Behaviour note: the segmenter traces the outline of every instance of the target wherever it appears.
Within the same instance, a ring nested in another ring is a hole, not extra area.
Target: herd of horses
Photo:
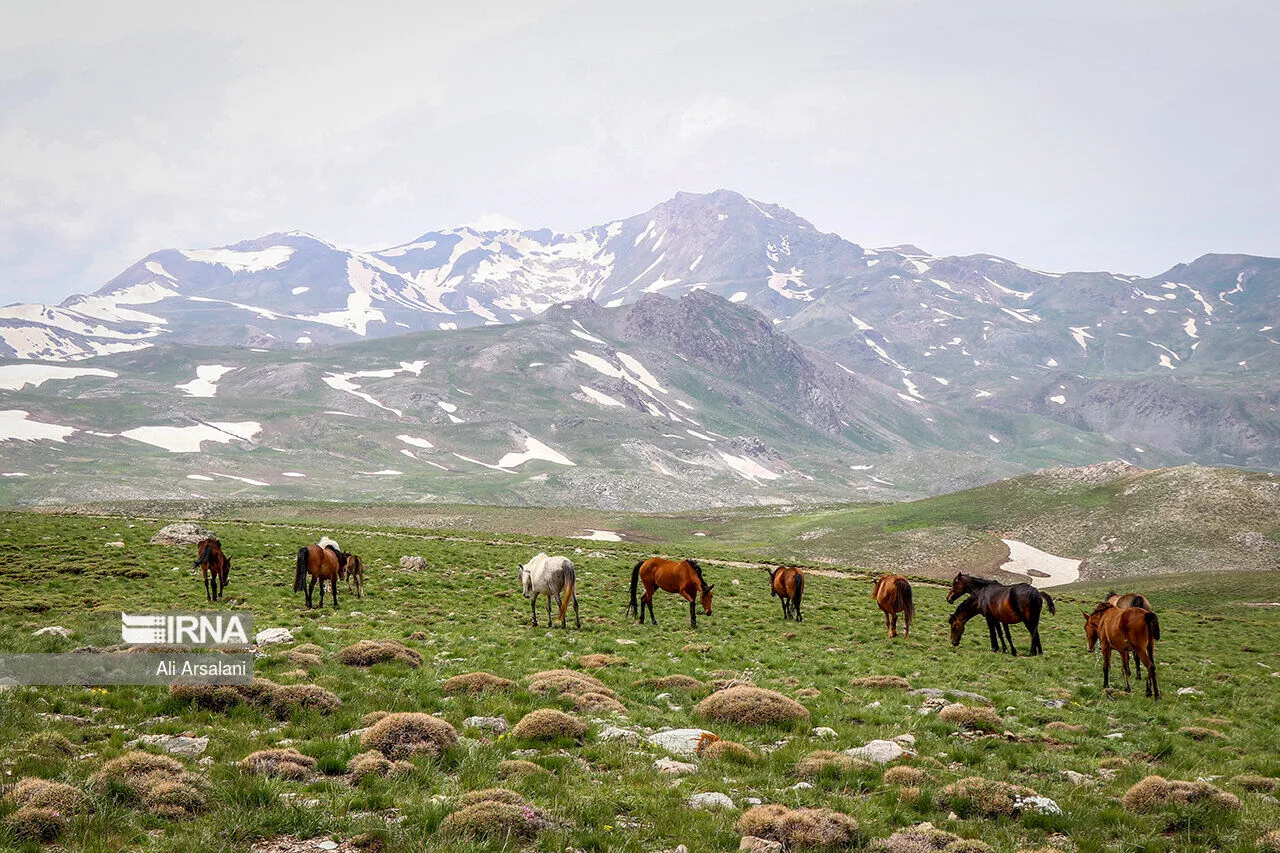
[[[958,647],[968,621],[982,615],[987,625],[992,651],[1017,655],[1009,626],[1024,623],[1030,635],[1030,655],[1044,655],[1038,624],[1044,608],[1056,615],[1054,598],[1028,583],[1007,584],[958,572],[945,598],[948,604],[960,602],[949,618],[951,646]],[[1160,639],[1159,621],[1149,601],[1143,595],[1111,593],[1090,612],[1083,612],[1087,648],[1091,652],[1101,644],[1104,689],[1110,687],[1111,652],[1120,652],[1126,692],[1130,691],[1130,653],[1133,657],[1138,678],[1146,665],[1146,696],[1160,698],[1154,658],[1156,640]],[[646,607],[652,624],[657,625],[652,599],[658,589],[682,597],[689,605],[690,626],[696,629],[698,605],[707,617],[712,614],[713,585],[705,581],[702,568],[695,560],[653,557],[637,562],[632,570],[627,614],[644,624]],[[329,581],[333,607],[338,607],[338,581],[346,579],[350,592],[363,598],[363,564],[359,556],[342,551],[337,543],[327,537],[298,549],[293,592],[304,592],[307,607],[312,609],[314,588],[320,586],[319,608],[324,606],[325,581]],[[553,626],[552,601],[558,602],[560,627],[567,628],[567,610],[572,604],[576,626],[580,628],[575,567],[569,558],[540,553],[518,568],[519,582],[524,597],[530,601],[533,626],[538,626],[538,597],[544,596],[547,626]],[[899,614],[904,618],[904,637],[909,637],[915,612],[911,583],[901,575],[887,574],[876,579],[870,596],[883,612],[888,638],[896,638]],[[217,601],[226,587],[231,564],[216,538],[206,538],[197,544],[198,557],[192,567],[201,569],[208,601]],[[801,604],[805,586],[805,571],[794,567],[777,567],[769,573],[770,596],[780,598],[784,620],[802,621]]]

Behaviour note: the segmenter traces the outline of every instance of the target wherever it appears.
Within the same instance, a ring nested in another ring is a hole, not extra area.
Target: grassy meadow
[[[324,530],[366,562],[366,597],[360,601],[341,589],[341,608],[308,611],[291,589],[295,550],[323,532],[299,522],[223,521],[211,524],[235,563],[223,608],[252,611],[256,628],[289,627],[296,642],[262,648],[255,675],[281,685],[315,684],[342,700],[335,709],[301,708],[285,712],[248,701],[212,709],[176,699],[159,687],[12,688],[0,695],[0,850],[243,851],[285,836],[306,842],[297,849],[421,850],[662,851],[684,844],[691,852],[735,850],[743,833],[734,827],[750,801],[831,809],[854,818],[859,831],[840,846],[874,849],[895,832],[923,822],[998,850],[1253,851],[1280,822],[1280,750],[1280,608],[1249,605],[1280,601],[1280,574],[1269,572],[1169,576],[1127,584],[1153,598],[1164,634],[1156,650],[1163,700],[1102,690],[1099,658],[1084,649],[1081,614],[1111,583],[1052,590],[1059,611],[1041,624],[1046,656],[1013,658],[990,653],[984,628],[974,623],[956,650],[948,642],[944,588],[918,580],[914,634],[889,641],[859,565],[827,565],[843,575],[810,575],[800,624],[786,622],[748,548],[708,544],[705,574],[715,586],[714,613],[690,630],[687,606],[670,594],[655,600],[658,626],[638,626],[624,615],[631,566],[646,548],[664,552],[662,544],[605,543],[468,529],[450,537],[335,520]],[[203,585],[191,568],[195,548],[148,545],[156,520],[10,512],[0,514],[0,648],[6,652],[56,652],[119,642],[118,612],[205,608]],[[209,736],[207,751],[181,762],[199,796],[181,819],[156,812],[119,785],[94,782],[93,776],[140,734]],[[351,780],[347,762],[367,748],[347,733],[367,727],[374,712],[426,712],[453,724],[461,740],[438,756],[414,755],[393,774]],[[516,566],[538,550],[568,554],[578,567],[582,630],[533,627],[516,583]],[[704,719],[695,708],[713,681],[735,679],[800,700],[811,720],[759,727]],[[470,836],[451,818],[468,792],[499,787],[514,790],[540,819],[537,832]],[[11,792],[28,776],[60,781],[85,793],[49,842],[30,839]],[[670,776],[654,766],[666,753],[642,739],[650,731],[693,726],[746,746],[751,754],[691,757],[695,772]],[[815,750],[839,751],[906,734],[915,737],[914,775],[859,765],[810,773],[796,767]],[[966,725],[917,710],[925,697],[851,683],[865,676],[901,676],[914,688],[960,689],[987,696],[995,716]],[[576,710],[573,696],[533,693],[526,677],[562,667],[593,674],[625,705],[626,714]],[[1054,801],[1063,813],[983,814],[984,797],[950,797],[947,787],[970,776],[1022,786]],[[586,734],[539,740],[463,727],[469,716],[501,716],[511,725],[537,708],[557,708],[591,724]],[[1171,780],[1206,781],[1237,797],[1149,806],[1123,794],[1153,773]],[[293,748],[314,762],[294,779],[259,775],[238,765],[250,753],[274,747]],[[395,640],[422,657],[420,667],[397,659],[364,667],[343,664],[339,652],[360,640]],[[510,689],[479,695],[444,695],[443,680],[478,670],[513,681]],[[708,685],[691,693],[637,682],[679,674]],[[694,809],[687,800],[703,791],[727,794],[735,808]],[[598,736],[608,724],[640,733],[638,740],[607,740]],[[426,558],[426,570],[400,569],[398,559],[408,553]],[[69,628],[71,638],[31,636],[50,624]],[[1015,625],[1014,642],[1026,652],[1027,632]]]

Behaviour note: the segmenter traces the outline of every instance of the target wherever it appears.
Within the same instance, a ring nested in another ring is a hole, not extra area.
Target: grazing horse
[[[352,554],[347,554],[344,569],[349,590],[359,599],[363,599],[363,562],[359,556]]]
[[[644,608],[647,604],[652,624],[657,625],[652,603],[654,591],[659,588],[665,591],[679,594],[689,602],[691,627],[696,627],[696,603],[699,597],[706,616],[712,613],[712,585],[704,581],[701,568],[697,562],[688,559],[677,561],[654,557],[639,562],[634,566],[630,586],[631,596],[627,612],[638,614],[640,623],[644,622]],[[637,603],[637,588],[640,581],[644,583],[645,593],[642,599]]]
[[[232,561],[221,550],[219,539],[210,537],[202,540],[197,544],[198,556],[192,567],[201,569],[208,601],[217,601],[225,589]]]
[[[1084,614],[1086,636],[1089,652],[1093,651],[1097,643],[1101,640],[1103,660],[1104,688],[1109,687],[1110,658],[1113,650],[1120,652],[1125,679],[1125,691],[1130,692],[1129,667],[1129,653],[1133,652],[1136,659],[1147,664],[1146,695],[1158,700],[1159,692],[1154,660],[1155,641],[1160,638],[1158,617],[1152,611],[1136,607],[1123,609],[1104,602],[1098,605],[1093,612]]]
[[[576,592],[576,576],[573,563],[564,556],[550,556],[540,552],[518,570],[523,595],[531,601],[532,623],[535,628],[538,624],[536,603],[538,595],[545,595],[548,626],[553,626],[551,607],[553,597],[559,602],[561,627],[567,629],[566,616],[568,607],[571,602],[575,613],[576,628],[581,628]]]
[[[324,588],[325,581],[329,581],[333,595],[333,606],[338,608],[338,581],[344,577],[348,555],[340,551],[336,543],[326,537],[321,540],[324,544],[311,544],[299,549],[297,556],[295,579],[293,592],[305,591],[307,607],[312,608],[312,596],[316,583],[320,583],[320,597],[319,606],[323,608]],[[309,573],[311,582],[306,582]]]
[[[1120,609],[1136,608],[1154,612],[1154,608],[1144,596],[1136,593],[1120,594],[1109,590],[1104,602]],[[1134,663],[1136,677],[1142,678],[1140,659],[1135,655]]]
[[[805,582],[805,575],[800,569],[792,567],[778,567],[771,572],[770,580],[771,596],[780,597],[782,605],[784,620],[791,619],[794,613],[794,619],[798,622],[803,621],[800,608]]]
[[[911,586],[905,577],[898,575],[883,575],[876,580],[871,596],[878,604],[884,614],[886,629],[890,638],[897,637],[897,627],[898,613],[903,613],[905,625],[904,636],[909,637],[911,623],[914,617],[914,606]]]
[[[1006,626],[1022,622],[1026,625],[1031,636],[1031,655],[1044,654],[1038,628],[1042,607],[1047,603],[1050,614],[1056,614],[1056,607],[1051,596],[1026,583],[1008,586],[994,580],[980,578],[958,572],[947,596],[947,603],[953,603],[965,593],[971,594],[980,613],[988,619],[993,651],[1001,651],[997,646],[998,623],[1005,625],[1004,632],[1009,641],[1009,653],[1017,655]],[[952,644],[957,646],[963,631],[963,621],[958,624],[952,621]],[[953,621],[960,614],[953,614]]]

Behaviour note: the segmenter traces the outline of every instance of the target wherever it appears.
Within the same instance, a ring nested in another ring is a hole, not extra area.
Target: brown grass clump
[[[316,644],[312,643],[305,643],[293,647],[292,651],[296,651],[301,653],[313,655],[319,657],[323,657],[324,653],[323,648]]]
[[[1045,725],[1045,730],[1074,733],[1083,733],[1088,731],[1088,726],[1070,724],[1063,721],[1051,721]]]
[[[682,647],[682,651],[686,653],[704,654],[710,651],[714,647],[709,643],[704,643],[692,642]]]
[[[779,805],[765,805],[751,808],[741,815],[734,828],[743,835],[751,835],[782,843],[786,849],[804,848],[839,849],[851,846],[857,839],[859,830],[857,822],[847,815],[824,808],[808,808],[792,809]]]
[[[77,749],[66,737],[59,733],[50,731],[42,731],[31,735],[23,743],[23,748],[29,752],[41,755],[50,756],[72,757],[77,753]]]
[[[257,750],[238,762],[238,766],[247,772],[268,777],[298,781],[308,778],[313,772],[316,760],[309,756],[304,755],[292,748]]]
[[[1255,774],[1242,774],[1234,777],[1230,780],[1231,784],[1251,792],[1276,793],[1280,788],[1280,778],[1268,777]]]
[[[958,703],[944,706],[938,713],[939,719],[953,723],[963,728],[993,731],[999,728],[1003,721],[994,709],[985,707],[969,707]]]
[[[526,776],[550,773],[545,768],[531,761],[520,759],[512,759],[499,762],[497,772],[498,777],[505,780],[522,778]]]
[[[1125,808],[1133,811],[1144,812],[1167,806],[1180,806],[1194,804],[1205,804],[1228,811],[1238,810],[1241,804],[1237,797],[1206,782],[1191,782],[1166,779],[1152,774],[1130,787],[1121,800]]]
[[[418,754],[427,754],[436,759],[458,743],[457,732],[448,722],[424,713],[407,712],[389,714],[378,721],[362,735],[361,744],[366,749],[376,749],[392,760],[406,759]]]
[[[821,695],[821,691],[816,688],[804,688],[796,691],[796,696],[800,698],[815,698]]]
[[[460,800],[460,805],[467,806],[483,802],[496,802],[522,806],[525,802],[524,798],[517,792],[503,788],[491,788],[467,792]]]
[[[279,685],[270,695],[267,704],[279,717],[287,717],[296,711],[307,709],[314,709],[325,715],[342,706],[342,701],[337,695],[326,689],[314,684]]]
[[[585,669],[598,669],[613,666],[628,666],[627,660],[621,656],[605,653],[596,653],[579,656],[578,661],[579,665]]]
[[[593,711],[625,715],[627,711],[626,707],[618,700],[610,696],[599,693],[586,693],[574,697],[573,702],[575,709],[581,712]]]
[[[867,849],[876,853],[984,853],[991,850],[989,846],[979,840],[962,838],[952,833],[937,829],[929,824],[922,824],[916,827],[896,832],[889,836],[872,842]]]
[[[920,768],[907,765],[898,764],[886,769],[882,776],[882,781],[886,784],[902,787],[917,787],[928,782],[929,774]]]
[[[221,711],[246,701],[246,696],[237,687],[199,683],[188,683],[176,682],[170,685],[170,697],[180,702],[192,704],[201,709]]]
[[[499,840],[526,843],[532,841],[548,822],[541,811],[527,804],[517,805],[491,801],[483,801],[460,809],[446,816],[437,830],[446,836],[482,840]]]
[[[65,815],[52,808],[29,806],[23,806],[5,818],[4,824],[18,839],[42,842],[52,841],[66,829],[67,819]]]
[[[905,678],[897,676],[878,675],[880,676],[868,676],[852,679],[849,683],[854,687],[868,689],[910,689],[910,682]]]
[[[180,762],[170,757],[133,750],[109,761],[88,780],[92,789],[110,795],[133,805],[139,805],[152,814],[172,819],[188,817],[202,810],[206,801],[205,791],[207,784],[203,778],[188,772]]]
[[[1224,733],[1215,729],[1198,726],[1185,726],[1178,729],[1178,732],[1199,741],[1214,739],[1222,739],[1226,737]]]
[[[63,815],[81,812],[86,810],[88,802],[84,792],[77,788],[67,784],[36,777],[23,778],[5,797],[20,807],[29,807],[43,809],[51,809]]]
[[[799,761],[795,767],[795,773],[802,778],[837,777],[873,767],[871,762],[841,753],[827,750],[819,750],[811,753]]]
[[[580,739],[586,733],[588,726],[586,722],[559,710],[544,708],[535,710],[525,715],[511,730],[511,736],[518,739],[539,740],[552,740],[560,738]]]
[[[696,710],[699,715],[716,721],[747,726],[783,725],[788,723],[809,721],[810,713],[803,705],[775,691],[743,685],[739,685],[713,693],[698,704]]]
[[[718,739],[701,746],[697,751],[698,755],[709,761],[725,761],[746,764],[754,764],[760,760],[760,756],[748,747],[736,742]]]
[[[921,793],[920,788],[909,786],[898,789],[899,800],[904,803],[914,805],[920,801]]]
[[[473,672],[450,677],[441,683],[441,691],[446,695],[479,695],[492,692],[503,692],[514,686],[511,680],[499,677],[486,672]]]
[[[633,686],[642,687],[650,687],[662,691],[678,690],[690,694],[704,694],[710,689],[707,684],[691,676],[680,674],[675,674],[655,678],[645,679],[634,682]]]
[[[344,648],[338,653],[338,658],[341,663],[351,666],[368,667],[378,663],[396,660],[401,660],[415,669],[422,664],[423,658],[420,653],[397,642],[388,640],[383,641],[361,640],[355,644]]]
[[[529,690],[538,695],[578,696],[589,693],[596,693],[616,698],[616,694],[600,681],[592,676],[571,670],[561,669],[535,673],[529,677]]]
[[[1257,842],[1257,846],[1260,850],[1271,851],[1280,851],[1280,829],[1271,830],[1258,838]]]
[[[347,765],[346,771],[350,777],[352,784],[358,784],[364,778],[368,776],[390,777],[407,774],[413,770],[413,765],[406,761],[391,762],[384,754],[377,750],[371,750],[352,756]]]
[[[370,727],[385,717],[390,713],[386,711],[374,711],[366,714],[362,717],[361,726],[365,728]]]
[[[935,798],[938,809],[950,808],[962,817],[977,815],[988,817],[1014,814],[1016,799],[1037,796],[1032,789],[995,780],[991,780],[980,777],[967,777],[944,787]]]
[[[305,652],[296,648],[289,651],[287,655],[287,659],[294,664],[307,668],[322,665],[322,658],[317,654]]]
[[[314,709],[322,713],[329,713],[342,705],[338,695],[316,685],[302,684],[280,685],[266,679],[254,678],[249,685],[215,685],[200,683],[175,683],[170,686],[170,697],[178,701],[192,704],[201,709],[222,711],[239,704],[250,704],[269,709],[282,719],[301,709]]]
[[[1115,770],[1123,770],[1129,768],[1132,763],[1129,759],[1121,756],[1106,756],[1099,760],[1098,765],[1098,769]]]

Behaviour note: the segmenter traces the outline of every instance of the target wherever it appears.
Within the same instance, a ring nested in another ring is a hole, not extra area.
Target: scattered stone
[[[1090,777],[1072,770],[1061,770],[1060,775],[1069,782],[1074,785],[1092,785],[1095,781]]]
[[[157,734],[153,735],[143,735],[126,743],[124,747],[132,749],[140,745],[155,747],[171,754],[193,757],[200,755],[206,751],[209,741],[209,737],[194,737]]]
[[[151,544],[174,545],[193,545],[207,538],[217,538],[214,533],[196,524],[188,522],[181,522],[166,526],[157,532],[150,540]]]
[[[72,631],[62,626],[55,625],[42,628],[32,633],[32,636],[56,636],[62,638],[68,638],[72,636]]]
[[[779,842],[773,841],[755,836],[748,835],[743,837],[740,842],[739,850],[751,853],[782,853],[783,849],[783,845]]]
[[[473,716],[465,719],[463,723],[464,728],[477,728],[496,735],[500,735],[508,731],[509,725],[503,716],[493,717]]]
[[[686,728],[661,731],[648,736],[647,740],[672,754],[688,756],[696,754],[699,746],[708,736],[715,737],[713,733],[700,728]]]
[[[697,765],[690,763],[682,762],[667,758],[659,758],[654,763],[654,767],[660,772],[672,775],[684,775],[697,772]]]
[[[1189,695],[1200,696],[1205,695],[1203,691],[1195,687],[1188,686],[1177,689],[1176,695],[1182,696]]]
[[[831,728],[823,726],[814,728],[811,732],[811,736],[820,739],[833,739],[838,737],[838,732]]]
[[[906,733],[901,735],[895,736],[892,740],[897,743],[906,748],[914,747],[916,741],[915,736],[909,733]]]
[[[706,792],[692,795],[688,801],[691,808],[697,809],[720,808],[725,808],[732,809],[736,808],[735,804],[732,799],[725,794],[718,792]]]
[[[880,764],[885,764],[912,754],[899,743],[889,740],[875,739],[862,746],[849,749],[844,751],[845,755],[870,761]]]
[[[1061,815],[1063,811],[1054,800],[1044,796],[1016,797],[1014,804],[1014,813],[1019,814],[1026,811],[1042,814]]]
[[[612,725],[607,725],[597,733],[597,740],[606,741],[622,740],[623,741],[633,741],[638,739],[639,735],[634,731]]]
[[[424,570],[428,568],[428,564],[425,558],[420,556],[406,555],[399,558],[399,564],[400,568],[408,570]]]
[[[290,630],[285,628],[268,628],[256,633],[254,639],[255,643],[259,646],[286,643],[293,643],[295,640]]]

